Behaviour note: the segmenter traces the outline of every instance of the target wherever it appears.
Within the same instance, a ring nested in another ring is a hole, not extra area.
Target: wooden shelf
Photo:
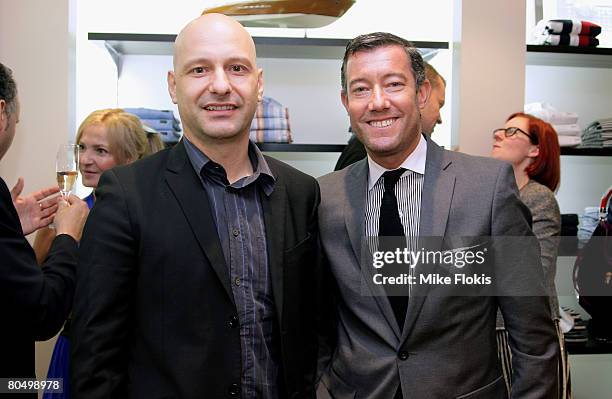
[[[561,147],[561,155],[582,156],[612,156],[612,147],[604,148],[591,148],[569,147]]]
[[[305,38],[281,37],[253,37],[257,48],[258,57],[265,58],[332,59],[341,59],[349,39]],[[89,32],[88,40],[103,41],[117,53],[121,55],[172,55],[173,45],[176,35],[172,34],[146,34],[124,33],[101,33]],[[413,44],[420,49],[431,49],[436,50],[449,48],[449,42],[414,41]]]
[[[344,144],[298,144],[276,143],[257,143],[257,145],[261,151],[272,152],[338,152],[338,153],[342,152],[346,145]]]

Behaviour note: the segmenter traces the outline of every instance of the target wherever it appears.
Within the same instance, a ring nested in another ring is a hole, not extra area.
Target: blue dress
[[[71,389],[70,382],[70,342],[69,338],[70,328],[70,319],[68,319],[65,324],[64,328],[56,342],[50,363],[47,375],[48,379],[63,379],[63,393],[51,393],[45,392],[42,399],[68,399],[71,397],[70,393]],[[94,195],[93,192],[84,199],[90,210],[93,206],[94,200]]]

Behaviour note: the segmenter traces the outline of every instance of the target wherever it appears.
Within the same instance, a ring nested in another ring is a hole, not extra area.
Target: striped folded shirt
[[[557,34],[562,34],[585,35],[594,37],[600,34],[602,29],[601,26],[591,22],[578,20],[566,19],[556,19],[547,21],[543,20],[538,23],[536,29],[542,32]]]
[[[597,47],[599,44],[599,40],[594,37],[586,35],[562,34],[543,34],[535,37],[535,44],[544,45],[564,46],[581,47]]]
[[[281,118],[289,120],[288,109],[281,104],[277,101],[269,97],[263,97],[262,101],[258,104],[255,115],[255,118]]]
[[[179,122],[173,119],[146,119],[140,118],[142,123],[154,129],[159,130],[173,130],[179,132],[181,131]]]
[[[290,130],[289,120],[285,118],[253,118],[251,125],[251,130]]]
[[[292,141],[291,132],[288,130],[284,130],[281,129],[277,130],[250,130],[250,139],[255,142],[262,143],[291,143]]]

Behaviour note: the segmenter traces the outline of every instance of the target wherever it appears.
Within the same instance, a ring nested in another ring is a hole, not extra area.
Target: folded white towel
[[[563,125],[576,124],[578,121],[578,114],[573,112],[565,112],[556,110],[551,104],[542,102],[528,103],[524,107],[524,111],[554,125]]]
[[[552,124],[553,127],[559,136],[581,136],[582,131],[581,130],[578,124]]]
[[[562,147],[572,147],[577,146],[581,144],[581,138],[578,136],[558,136],[559,144]]]

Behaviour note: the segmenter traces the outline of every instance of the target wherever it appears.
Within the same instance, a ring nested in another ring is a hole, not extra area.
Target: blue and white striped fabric
[[[258,106],[250,128],[250,139],[255,142],[290,143],[292,142],[291,132],[288,109],[275,100],[269,97],[264,97]]]
[[[145,108],[123,108],[125,112],[132,114],[138,117],[144,125],[149,127],[155,130],[159,133],[161,138],[164,143],[177,143],[181,137],[181,131],[180,122],[174,115],[173,110],[160,110]]]
[[[142,123],[156,130],[162,130],[166,131],[171,130],[178,132],[182,131],[181,130],[180,123],[175,119],[152,119],[140,118]]]
[[[290,130],[290,126],[288,118],[253,118],[251,125],[251,130]]]
[[[255,114],[255,118],[281,118],[288,119],[288,111],[286,107],[285,107],[277,101],[269,97],[263,97],[262,101],[260,102],[258,106]]]
[[[394,190],[398,204],[398,210],[403,227],[407,242],[407,247],[409,251],[416,251],[418,243],[420,215],[420,209],[422,190],[424,179],[424,175],[410,170],[406,170],[395,185]],[[378,250],[378,238],[380,211],[384,189],[384,177],[380,177],[373,187],[368,191],[367,196],[365,214],[365,235],[371,252]],[[414,268],[409,268],[409,275],[414,272]],[[409,283],[408,287],[410,296],[411,286]]]

